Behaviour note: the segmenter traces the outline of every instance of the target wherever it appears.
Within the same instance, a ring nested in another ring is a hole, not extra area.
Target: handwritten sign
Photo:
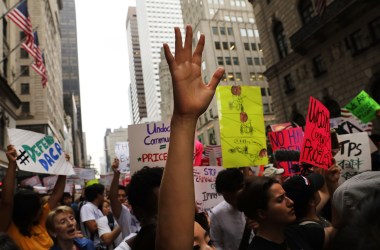
[[[292,128],[292,127],[291,123],[287,122],[289,123],[275,124],[270,125],[271,130],[274,132],[280,131],[286,129]]]
[[[293,150],[300,151],[302,146],[303,140],[303,132],[301,126],[296,128],[292,128],[275,132],[269,132],[268,137],[272,147],[273,152],[280,150]],[[298,170],[293,167],[299,162],[278,162],[279,166],[285,169],[284,175],[289,176],[299,172]]]
[[[371,170],[371,159],[369,142],[369,138],[366,132],[361,133],[347,134],[342,135],[338,135],[338,140],[340,144],[340,152],[334,157],[336,161],[337,166],[341,167],[341,179],[346,180],[359,173],[365,171]]]
[[[126,173],[130,171],[129,152],[129,147],[128,142],[117,142],[115,145],[115,154],[116,156],[119,160],[119,171],[122,173]]]
[[[218,86],[216,94],[218,104],[218,108],[220,128],[220,134],[223,159],[223,167],[227,168],[249,166],[260,165],[264,165],[268,163],[266,144],[266,138],[264,124],[262,101],[260,88],[252,86]]]
[[[200,167],[198,166],[193,168],[194,178],[195,197],[196,203],[199,208],[204,211],[208,211],[218,204],[223,201],[223,197],[216,192],[215,186],[215,182],[217,174],[223,169],[222,167],[208,166],[202,166]]]
[[[56,139],[51,136],[20,129],[8,128],[8,132],[10,144],[14,145],[18,153],[17,164],[20,169],[25,171],[38,173],[62,175],[70,175],[74,174],[72,165],[65,158],[65,154],[61,146]]]
[[[371,136],[373,126],[372,122],[364,123],[361,121],[356,117],[348,110],[344,108],[341,108],[341,116],[336,118],[331,118],[330,121],[330,127],[333,128],[338,129],[338,131],[345,131],[346,133],[350,133],[367,132],[369,136],[370,134]]]
[[[170,137],[170,122],[155,122],[143,124],[133,125],[128,126],[129,141],[130,145],[134,145],[130,149],[130,158],[131,172],[132,174],[144,166],[155,167],[164,167],[166,163],[168,149],[169,145]]]
[[[331,161],[332,154],[331,153],[330,119],[330,114],[328,110],[324,105],[314,98],[310,97],[309,105],[308,110],[306,121],[306,126],[305,130],[303,143],[301,148],[300,157],[300,161],[322,168],[327,169]]]
[[[349,103],[345,106],[345,108],[352,112],[358,118],[365,123],[366,123],[375,119],[376,117],[376,111],[380,109],[380,105],[373,99],[363,90]]]

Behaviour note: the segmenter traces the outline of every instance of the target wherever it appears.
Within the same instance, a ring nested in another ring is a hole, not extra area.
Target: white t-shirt
[[[117,250],[131,250],[130,246],[128,245],[126,241],[133,237],[137,235],[136,233],[131,233],[129,236],[125,237],[123,241],[114,249]]]
[[[132,233],[134,233],[141,229],[137,221],[126,206],[122,205],[121,213],[120,214],[119,218],[116,219],[118,224],[120,225],[122,233],[122,238],[124,238],[131,234]]]
[[[98,228],[98,230],[99,237],[100,237],[104,234],[112,232],[111,231],[111,229],[108,224],[108,220],[107,216],[104,216],[96,220]],[[121,232],[116,238],[114,241],[114,245],[117,246],[121,243],[123,238],[122,239]],[[118,226],[118,225],[115,219],[114,220],[114,228]],[[113,244],[109,245],[108,249],[111,250],[113,249]]]
[[[102,212],[98,208],[97,206],[90,202],[88,202],[84,205],[83,205],[80,211],[81,224],[81,228],[82,232],[86,238],[91,239],[91,235],[88,229],[85,225],[84,222],[92,220],[96,221],[99,218],[104,216]],[[100,243],[100,239],[98,234],[97,231],[94,235],[93,241],[94,245],[96,245]]]

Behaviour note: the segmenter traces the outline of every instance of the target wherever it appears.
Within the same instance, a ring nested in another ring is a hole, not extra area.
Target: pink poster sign
[[[305,130],[303,143],[301,149],[300,158],[300,162],[304,162],[325,169],[327,169],[330,164],[332,155],[331,152],[330,120],[330,113],[328,109],[320,102],[316,98],[310,97],[309,105],[308,110],[306,121],[306,126]]]

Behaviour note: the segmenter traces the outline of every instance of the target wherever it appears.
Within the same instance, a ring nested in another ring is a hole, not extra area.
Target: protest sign
[[[376,111],[380,109],[380,105],[371,97],[363,90],[349,103],[344,107],[348,110],[358,118],[365,123],[366,123],[375,119],[376,117]]]
[[[170,137],[170,122],[154,122],[150,123],[133,125],[128,126],[129,143],[134,146],[130,148],[130,158],[131,174],[142,168],[143,166],[154,167],[164,167],[166,163],[168,149],[169,145]]]
[[[128,142],[117,142],[115,145],[115,154],[116,156],[119,160],[119,171],[122,173],[126,173],[130,171],[129,154],[129,147]]]
[[[276,132],[269,132],[268,137],[272,147],[272,151],[275,152],[278,150],[293,150],[300,151],[302,146],[303,140],[303,132],[301,126],[296,128],[292,128],[283,130]],[[299,171],[293,167],[298,165],[298,162],[286,161],[282,161],[277,164],[285,170],[284,175],[289,176],[295,174]]]
[[[56,139],[51,136],[33,132],[14,128],[8,128],[8,132],[10,144],[14,145],[18,153],[17,162],[19,169],[30,172],[61,175],[70,175],[74,174],[72,164],[65,159],[65,154],[61,146]]]
[[[291,123],[287,122],[289,123],[275,124],[270,125],[270,127],[273,133],[274,132],[280,131],[282,130],[292,128],[292,127]]]
[[[51,176],[43,178],[43,182],[44,186],[45,187],[49,190],[52,190],[54,188],[56,181],[57,183],[58,176]]]
[[[113,173],[109,173],[111,174],[100,175],[100,179],[99,180],[100,184],[104,185],[106,187],[110,187],[113,177]]]
[[[28,178],[21,181],[21,186],[32,186],[30,187],[38,186],[42,186],[40,179],[38,176],[35,176]]]
[[[330,113],[328,109],[321,103],[317,99],[310,97],[309,105],[308,110],[306,121],[306,126],[305,130],[303,143],[301,148],[300,157],[300,162],[304,162],[322,168],[327,169],[330,164],[332,155],[331,152],[331,146],[330,123]]]
[[[370,135],[371,135],[373,127],[373,126],[372,122],[364,123],[356,117],[348,110],[344,108],[341,108],[341,115],[340,117],[332,118],[330,120],[330,127],[335,129],[339,131],[343,131],[347,133],[351,133],[366,132]]]
[[[336,161],[336,165],[342,169],[341,174],[341,179],[346,180],[359,173],[365,171],[371,170],[371,159],[369,142],[369,138],[366,132],[361,133],[347,134],[342,135],[338,135],[338,140],[340,144],[340,150],[338,154],[334,157]]]
[[[196,203],[199,208],[204,211],[209,211],[215,206],[222,201],[223,201],[223,197],[216,192],[215,186],[215,182],[217,174],[224,168],[215,166],[202,166],[200,167],[198,166],[193,168],[194,178],[195,197]]]
[[[223,161],[223,167],[227,168],[260,165],[267,164],[268,160],[267,155],[266,140],[261,93],[260,87],[248,86],[219,86],[216,92],[216,96],[218,103],[218,108],[220,128],[220,133]]]

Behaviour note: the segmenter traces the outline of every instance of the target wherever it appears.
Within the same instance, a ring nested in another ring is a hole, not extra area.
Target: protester
[[[45,226],[46,218],[51,209],[54,209],[58,204],[61,198],[65,188],[66,176],[59,176],[55,185],[52,193],[47,203],[43,205],[40,197],[36,192],[29,190],[19,190],[13,198],[13,192],[15,184],[15,174],[17,165],[16,161],[17,155],[16,149],[12,145],[8,145],[6,154],[9,162],[8,167],[4,181],[2,199],[0,207],[0,232],[7,232],[8,234],[22,250],[49,249],[54,244],[48,233]]]
[[[210,249],[211,250],[216,250],[213,239],[212,241],[209,234],[210,230],[208,219],[205,214],[206,213],[195,213],[194,230],[194,236],[193,249],[206,250]]]
[[[219,172],[216,178],[215,187],[217,192],[223,196],[224,200],[212,209],[210,213],[211,225],[210,235],[217,249],[230,250],[237,250],[239,247],[245,229],[246,221],[244,214],[237,209],[237,195],[244,185],[244,177],[239,169],[233,168],[235,169],[226,169]]]
[[[96,221],[98,228],[98,233],[102,243],[107,249],[111,250],[113,249],[121,243],[123,238],[121,236],[121,230],[119,226],[114,218],[112,213],[111,211],[110,202],[106,200],[104,200],[102,207],[102,212],[104,216],[96,220]]]
[[[60,206],[55,209],[49,213],[46,219],[46,227],[49,233],[54,240],[54,245],[50,250],[70,250],[74,249],[85,250],[96,250],[92,241],[85,238],[79,237],[81,236],[77,230],[77,223],[75,219],[75,215],[73,209],[67,206]]]
[[[217,86],[224,72],[224,69],[218,69],[212,77],[210,82],[206,84],[202,81],[201,70],[201,59],[204,46],[205,37],[202,33],[199,38],[198,43],[192,55],[192,41],[193,37],[191,25],[186,27],[186,38],[183,47],[181,34],[179,28],[175,28],[175,58],[171,53],[168,45],[164,44],[165,55],[168,63],[172,78],[174,98],[174,108],[170,128],[170,145],[165,169],[160,191],[156,245],[156,249],[175,250],[182,249],[180,250],[192,249],[194,244],[194,216],[195,208],[194,203],[195,199],[194,192],[193,167],[194,133],[198,117],[206,110],[214,95]]]
[[[96,220],[104,216],[99,207],[103,204],[104,198],[104,186],[101,184],[94,184],[85,188],[85,197],[87,202],[80,209],[81,228],[82,232],[85,236],[93,241],[96,247],[99,243],[100,245],[100,240],[98,232],[98,228]]]
[[[283,181],[283,174],[285,170],[282,168],[277,168],[272,165],[274,164],[269,164],[264,167],[263,177],[264,176],[270,177],[274,178],[280,182],[280,185]]]
[[[62,198],[60,202],[61,205],[63,205],[71,207],[71,205],[73,202],[73,198],[71,194],[67,192],[64,192]]]

